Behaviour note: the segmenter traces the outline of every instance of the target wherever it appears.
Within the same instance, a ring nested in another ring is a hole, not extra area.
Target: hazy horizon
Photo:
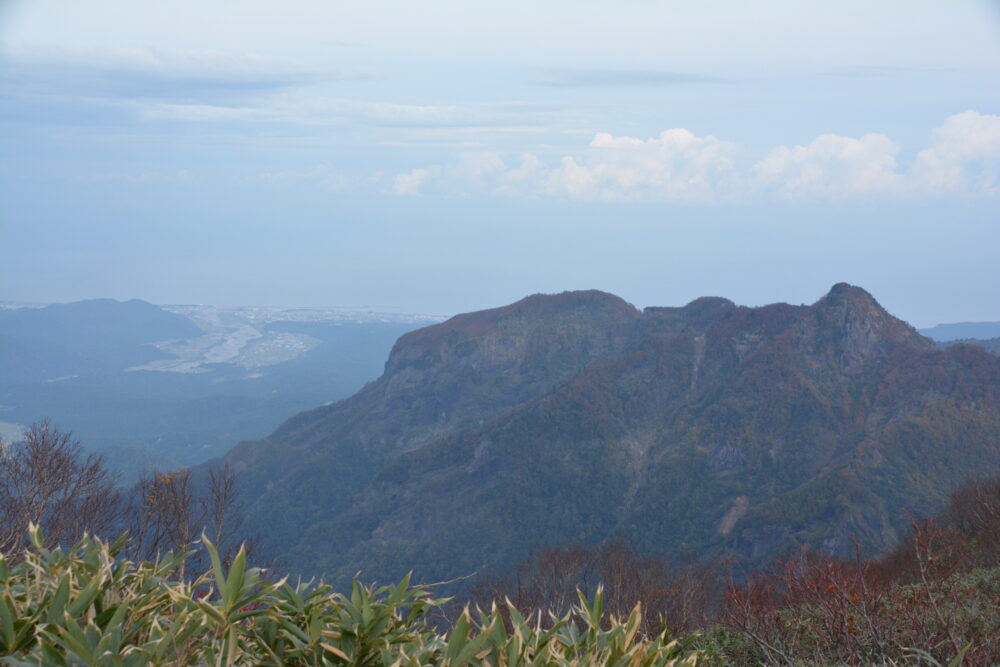
[[[34,301],[0,300],[0,306],[14,308],[31,308],[110,299],[122,303],[133,300],[142,301],[163,308],[198,306],[207,308],[234,309],[256,308],[294,311],[299,310],[334,311],[369,313],[373,315],[408,316],[419,318],[427,318],[430,324],[468,311],[444,312],[423,312],[409,311],[394,305],[378,304],[292,304],[270,303],[208,303],[202,302],[176,303],[154,302],[139,296],[126,298],[104,297],[95,297],[69,301]],[[997,324],[994,320],[939,322],[928,324],[915,323],[887,308],[894,315],[919,329],[929,329],[941,326],[972,324]],[[688,303],[658,303],[642,304],[631,302],[633,306],[642,309],[651,306],[682,307]],[[776,303],[787,303],[796,305],[789,301],[773,301],[754,304],[736,302],[738,306],[758,307]],[[502,307],[509,304],[499,303],[482,307],[478,310]],[[799,305],[810,305],[820,298],[809,301],[802,301]],[[721,295],[707,294],[702,296],[728,298]]]
[[[892,313],[921,328],[951,321],[999,321],[1000,248],[1000,5],[993,1],[845,3],[771,1],[762,3],[520,2],[332,3],[106,2],[75,4],[43,0],[0,4],[0,301],[61,302],[103,297],[175,304],[364,307],[443,316],[506,304],[532,293],[598,288],[640,306],[676,306],[709,294],[747,305],[813,302],[839,281],[860,285]]]

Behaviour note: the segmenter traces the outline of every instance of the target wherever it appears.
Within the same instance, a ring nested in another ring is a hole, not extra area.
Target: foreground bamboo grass
[[[242,549],[226,570],[212,542],[201,539],[213,565],[209,572],[188,581],[179,576],[187,554],[168,554],[154,562],[133,563],[122,558],[126,538],[111,543],[87,536],[69,549],[45,549],[40,529],[32,525],[29,548],[15,563],[0,554],[0,653],[3,664],[16,665],[462,665],[602,665],[657,666],[698,664],[703,656],[663,633],[648,638],[641,631],[641,610],[638,605],[626,619],[608,618],[603,612],[603,596],[599,590],[591,601],[581,595],[578,604],[564,616],[523,615],[512,605],[487,611],[465,609],[446,632],[439,632],[429,623],[429,615],[445,601],[433,598],[426,587],[410,585],[408,576],[396,585],[376,588],[355,582],[348,597],[321,584],[263,580],[261,570],[248,567]]]

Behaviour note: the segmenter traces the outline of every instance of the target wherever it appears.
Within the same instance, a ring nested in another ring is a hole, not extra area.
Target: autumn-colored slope
[[[612,295],[596,292],[537,295],[504,308],[467,315],[403,336],[394,349],[382,377],[349,400],[294,417],[266,441],[241,445],[227,459],[243,468],[252,488],[257,528],[281,548],[293,568],[348,577],[359,570],[383,580],[415,568],[418,579],[442,579],[511,566],[540,545],[624,537],[643,549],[688,559],[727,554],[746,562],[761,561],[807,544],[839,554],[852,550],[855,538],[869,551],[884,550],[897,540],[908,512],[919,515],[936,511],[952,488],[969,477],[1000,469],[1000,358],[964,345],[941,350],[880,307],[865,290],[840,283],[813,305],[746,308],[718,298],[700,299],[683,308],[647,308],[642,314]]]

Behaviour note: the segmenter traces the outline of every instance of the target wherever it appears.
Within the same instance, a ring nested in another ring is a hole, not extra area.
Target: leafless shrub
[[[517,608],[543,610],[562,614],[578,601],[577,589],[591,595],[600,585],[604,590],[604,605],[610,615],[625,618],[638,602],[642,604],[646,632],[657,632],[663,624],[675,635],[703,625],[711,615],[722,591],[722,582],[718,574],[720,568],[712,564],[677,568],[664,558],[637,554],[622,540],[598,547],[569,546],[542,548],[518,568],[514,576],[483,579],[472,586],[472,597],[482,608],[489,608],[492,601],[511,600]]]
[[[970,558],[975,565],[982,567],[992,567],[1000,565],[1000,476],[990,479],[973,481],[961,487],[952,494],[948,505],[941,518],[944,523],[963,535],[972,539]]]
[[[964,665],[992,665],[1000,647],[1000,619],[991,606],[990,585],[981,585],[992,576],[988,570],[971,579],[964,578],[967,551],[964,537],[931,521],[913,522],[913,536],[895,553],[883,561],[865,561],[859,556],[853,563],[810,552],[769,569],[729,585],[722,617],[723,623],[746,638],[754,647],[754,662],[776,665],[809,664],[897,664],[919,651],[943,664],[964,655]]]
[[[242,537],[244,509],[239,499],[240,491],[236,472],[229,466],[211,468],[204,474],[196,476],[186,469],[165,473],[147,473],[126,493],[116,489],[114,475],[105,467],[102,455],[84,451],[79,441],[44,420],[31,425],[21,440],[13,443],[0,442],[0,553],[17,556],[26,546],[29,522],[40,525],[48,546],[75,543],[86,533],[107,537],[116,536],[127,529],[130,537],[130,557],[149,561],[161,553],[186,550],[204,531],[217,547],[224,560],[228,563],[243,543],[253,553],[256,540]]]
[[[94,453],[85,453],[77,439],[53,426],[46,420],[31,425],[20,441],[0,445],[0,553],[19,554],[26,545],[28,525],[31,521],[41,526],[47,545],[74,543],[85,533],[101,534],[119,521],[122,509],[120,496],[115,488],[113,475],[104,467],[102,456]]]
[[[853,664],[871,664],[889,658],[886,633],[878,621],[886,608],[886,589],[871,570],[871,564],[859,557],[856,562],[839,560],[822,553],[805,552],[798,557],[778,562],[766,571],[755,573],[741,582],[730,582],[721,619],[726,625],[740,632],[754,644],[767,664],[797,664],[803,660],[816,660],[820,663],[833,659]]]
[[[142,474],[133,490],[128,519],[134,558],[151,560],[161,553],[184,551],[204,532],[217,547],[224,562],[229,562],[243,543],[251,556],[256,540],[240,535],[244,516],[244,507],[240,500],[237,474],[231,466],[212,467],[206,474],[197,478],[187,469],[163,473],[155,472]]]

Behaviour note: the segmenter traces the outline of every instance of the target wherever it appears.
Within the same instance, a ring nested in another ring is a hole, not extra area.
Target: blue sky
[[[530,293],[594,287],[614,292],[638,305],[679,305],[704,294],[723,295],[745,304],[812,302],[839,280],[863,285],[894,313],[920,326],[946,321],[1000,320],[1000,85],[1000,6],[995,2],[740,2],[520,1],[410,2],[90,2],[6,0],[0,8],[0,300],[62,301],[105,296],[177,303],[377,306],[444,315],[506,303]]]

